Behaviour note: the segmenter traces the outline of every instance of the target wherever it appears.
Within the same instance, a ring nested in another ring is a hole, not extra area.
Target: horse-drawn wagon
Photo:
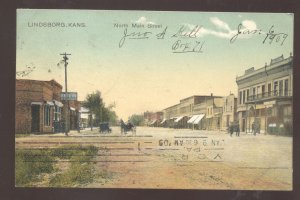
[[[130,122],[129,121],[126,125],[122,119],[120,122],[121,130],[121,134],[127,134],[127,132],[131,131],[134,136],[136,133],[136,127]]]
[[[112,130],[111,129],[109,126],[109,123],[107,122],[102,122],[102,124],[101,122],[99,126],[100,130],[99,129],[100,133],[111,133]]]

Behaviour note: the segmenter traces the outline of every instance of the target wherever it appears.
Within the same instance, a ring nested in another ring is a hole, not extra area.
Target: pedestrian
[[[230,125],[229,128],[231,138],[232,137],[233,131],[233,125]]]
[[[240,128],[238,123],[236,126],[236,136],[238,136],[239,138],[240,134]]]

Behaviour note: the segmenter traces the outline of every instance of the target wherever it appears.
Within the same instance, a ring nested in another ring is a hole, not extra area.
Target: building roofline
[[[180,105],[181,102],[187,99],[194,97],[208,97],[213,99],[214,98],[224,98],[224,96],[219,96],[205,95],[195,95],[188,97],[180,100],[180,103],[173,105],[163,109],[164,110],[171,109],[169,108],[175,107],[179,105]],[[195,105],[197,105],[196,103]]]
[[[207,95],[192,95],[194,96],[190,96],[183,99],[180,99],[180,102],[188,99],[194,97],[211,97],[218,98],[222,98],[223,96]]]
[[[46,80],[42,80],[26,79],[16,79],[16,81],[32,82],[37,82],[46,84],[50,87],[52,87],[51,83],[54,83],[55,84],[62,89],[62,85],[55,80],[56,79]]]
[[[253,71],[247,72],[249,73],[244,72],[244,74],[236,77],[236,81],[238,81],[242,80],[246,78],[248,78],[263,72],[268,71],[275,68],[289,63],[293,61],[293,56],[291,55],[287,58],[284,59],[282,54],[282,56],[276,58],[271,60],[269,66],[266,62],[265,66],[259,68],[255,70],[253,66]],[[276,61],[276,59],[280,59],[278,58],[282,58],[282,60]],[[246,71],[250,69],[245,70]]]

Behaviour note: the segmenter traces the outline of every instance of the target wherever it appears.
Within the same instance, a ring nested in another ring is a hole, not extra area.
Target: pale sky
[[[246,69],[252,67],[259,68],[270,62],[270,59],[283,55],[287,58],[293,51],[293,14],[267,13],[228,13],[206,12],[165,12],[143,11],[113,11],[79,10],[37,10],[23,9],[17,11],[17,47],[16,70],[21,71],[31,67],[36,67],[29,75],[20,78],[43,80],[49,80],[54,79],[64,86],[64,69],[63,64],[57,65],[63,58],[58,54],[66,52],[71,54],[68,67],[68,91],[78,92],[79,100],[84,100],[87,94],[97,90],[101,90],[105,104],[116,103],[115,111],[119,117],[124,119],[133,114],[139,114],[145,111],[158,111],[178,103],[180,99],[195,95],[208,95],[212,94],[220,96],[228,95],[231,91],[237,95],[237,87],[235,81],[237,75],[242,75]],[[147,32],[148,39],[132,39],[126,38],[123,46],[119,47],[119,43],[124,34],[126,28],[128,35],[133,32],[142,34]],[[191,49],[198,50],[202,44],[202,53],[172,53],[183,49],[185,43],[189,43]],[[171,37],[184,27],[183,33],[191,33],[191,38],[177,37]],[[239,29],[242,33],[252,31],[250,34],[240,34],[232,44],[230,40],[237,32],[239,23],[241,25]],[[269,36],[264,44],[263,42],[270,31],[276,34],[273,42],[269,45]],[[33,23],[56,23],[55,27],[51,26],[37,26]],[[143,24],[145,28],[133,28],[132,23]],[[162,33],[167,28],[163,39],[157,39],[156,34]],[[73,23],[84,24],[84,27],[72,27]],[[117,27],[113,24],[127,24],[128,27]],[[157,28],[148,28],[155,25],[162,25]],[[174,45],[179,39],[178,46]],[[172,47],[178,48],[172,51]]]

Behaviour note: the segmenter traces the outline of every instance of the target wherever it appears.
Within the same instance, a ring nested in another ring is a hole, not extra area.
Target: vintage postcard
[[[17,9],[15,129],[15,187],[104,188],[246,190],[280,190],[291,191],[293,187],[292,147],[293,141],[293,71],[294,13],[264,13],[149,11]]]

